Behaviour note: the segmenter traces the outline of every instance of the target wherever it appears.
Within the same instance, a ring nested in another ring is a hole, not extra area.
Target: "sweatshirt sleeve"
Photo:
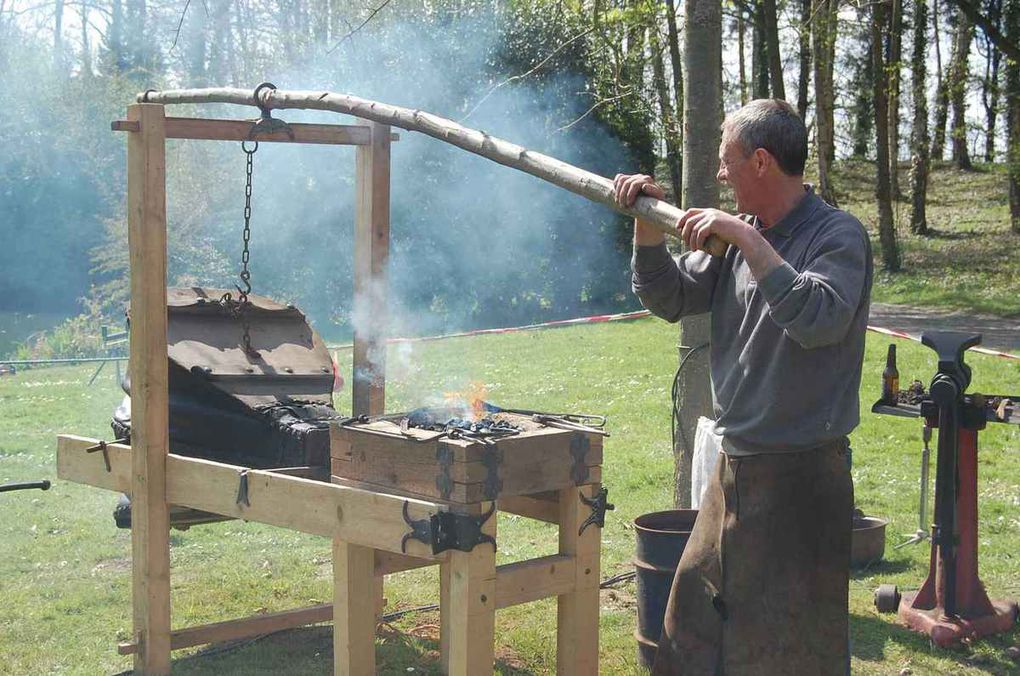
[[[806,349],[835,344],[845,336],[859,307],[866,284],[868,268],[871,264],[870,243],[864,228],[850,216],[845,222],[834,223],[809,250],[803,269],[799,271],[786,262],[770,271],[759,283],[759,287],[770,308],[770,316],[789,336]]]
[[[683,316],[708,312],[711,307],[712,296],[719,273],[722,259],[715,258],[702,251],[688,252],[677,258],[670,255],[665,244],[654,246],[635,246],[632,262],[632,288],[644,307],[657,316],[671,322],[676,322]]]

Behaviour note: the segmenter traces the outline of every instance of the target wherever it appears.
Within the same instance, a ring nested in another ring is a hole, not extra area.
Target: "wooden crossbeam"
[[[410,528],[402,517],[405,503],[411,520],[423,519],[434,513],[450,510],[447,505],[378,493],[361,489],[200,459],[168,454],[166,464],[166,498],[168,503],[327,537],[394,553],[401,553],[401,541]],[[86,453],[86,449],[98,444],[98,440],[62,434],[58,439],[57,465],[59,478],[122,492],[131,492],[131,447],[117,444],[106,445],[111,470],[107,471],[102,452]],[[415,540],[406,542],[406,555],[437,561],[445,560],[448,553],[432,554],[430,546]],[[248,504],[238,499],[242,481],[247,483]]]
[[[337,125],[292,123],[288,125],[293,132],[293,139],[283,131],[267,134],[260,134],[257,139],[260,142],[273,142],[307,144],[368,146],[372,141],[372,133],[370,127],[363,125]],[[245,120],[182,118],[168,117],[165,121],[166,138],[180,139],[234,141],[248,140],[253,121]],[[141,130],[138,122],[131,120],[116,120],[111,123],[112,131],[135,132]],[[389,136],[391,141],[399,140],[399,135],[394,133]]]
[[[202,645],[248,638],[283,630],[317,623],[333,621],[333,604],[327,603],[299,609],[295,609],[200,625],[172,631],[170,635],[170,648],[175,650]],[[134,642],[123,642],[118,645],[118,653],[124,655],[138,653],[138,644]]]

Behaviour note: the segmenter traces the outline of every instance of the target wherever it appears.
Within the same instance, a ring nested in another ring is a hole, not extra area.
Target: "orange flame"
[[[482,420],[487,414],[484,408],[484,403],[487,398],[487,390],[483,381],[471,381],[464,391],[443,393],[447,405],[453,408],[464,408],[466,416],[469,410],[473,420]]]

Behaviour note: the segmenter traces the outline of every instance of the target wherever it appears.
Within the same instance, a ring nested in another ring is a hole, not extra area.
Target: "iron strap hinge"
[[[571,470],[571,477],[576,485],[581,485],[587,482],[589,475],[589,471],[586,459],[587,454],[590,450],[591,444],[589,437],[585,434],[580,432],[575,432],[571,434],[570,443],[570,453],[573,459]]]
[[[433,555],[452,549],[470,553],[478,543],[491,543],[496,550],[496,541],[491,535],[482,532],[482,526],[495,512],[494,502],[486,513],[476,516],[451,512],[441,512],[437,514],[431,514],[426,518],[414,521],[410,517],[408,509],[409,502],[405,501],[403,505],[403,517],[411,530],[403,536],[401,543],[401,551],[406,554],[406,545],[409,540],[413,539],[431,546]]]
[[[592,508],[592,513],[582,522],[577,535],[581,535],[589,525],[594,524],[600,528],[604,528],[605,516],[606,512],[610,510],[615,510],[615,505],[608,503],[607,497],[608,493],[608,489],[602,486],[593,498],[589,499],[583,493],[579,493],[580,501]]]

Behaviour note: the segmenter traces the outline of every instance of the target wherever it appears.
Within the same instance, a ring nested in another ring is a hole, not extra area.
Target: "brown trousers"
[[[771,675],[792,676],[844,676],[848,663],[848,589],[853,497],[845,439],[805,452],[747,456],[720,455],[714,479],[707,488],[695,526],[681,558],[672,587],[653,672],[655,676]]]

